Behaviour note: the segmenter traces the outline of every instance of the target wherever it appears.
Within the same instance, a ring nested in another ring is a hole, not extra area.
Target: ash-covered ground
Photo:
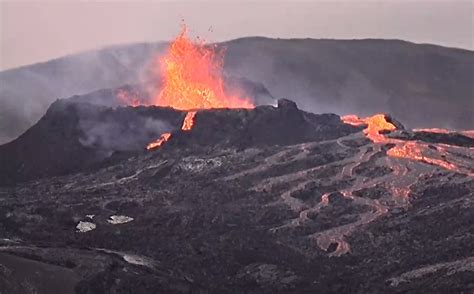
[[[248,110],[205,110],[197,112],[192,130],[186,132],[178,129],[186,113],[159,107],[113,108],[82,103],[56,102],[36,125],[15,141],[0,147],[2,186],[0,192],[0,292],[11,293],[387,293],[472,293],[474,289],[474,176],[474,139],[458,134],[415,133],[394,122],[398,129],[381,136],[397,138],[401,143],[373,142],[364,132],[365,127],[346,124],[335,114],[318,115],[301,111],[290,100],[280,100],[277,107],[261,106]],[[389,156],[388,151],[410,141],[426,148],[422,156],[410,158]],[[144,149],[147,140],[156,139],[162,131],[172,131],[172,137],[164,146],[150,151]],[[84,118],[106,122],[105,130],[91,130],[84,125]],[[151,119],[161,122],[145,132],[134,125]],[[134,139],[136,144],[122,145],[124,135]],[[110,125],[120,126],[118,133]]]

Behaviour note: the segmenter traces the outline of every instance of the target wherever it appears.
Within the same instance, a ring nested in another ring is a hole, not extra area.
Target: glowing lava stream
[[[181,128],[184,131],[190,131],[194,125],[194,119],[197,112],[195,111],[191,111],[189,112],[188,112],[183,122],[183,124]]]
[[[358,159],[353,163],[344,166],[339,178],[340,181],[345,177],[354,177],[353,171],[355,167],[367,161],[378,152],[381,152],[382,144],[392,144],[396,145],[387,151],[388,156],[378,161],[391,168],[393,172],[373,179],[365,179],[359,176],[355,176],[355,181],[349,189],[340,190],[344,197],[352,199],[354,203],[372,207],[373,211],[360,214],[358,220],[352,223],[335,227],[325,231],[316,233],[311,236],[322,250],[327,250],[332,243],[337,243],[337,248],[329,256],[340,256],[350,251],[350,247],[345,237],[351,235],[357,228],[372,222],[385,213],[390,209],[408,207],[411,188],[423,175],[434,171],[432,165],[472,177],[474,176],[468,162],[465,162],[456,155],[449,152],[456,149],[460,152],[465,152],[467,156],[472,157],[472,148],[465,148],[439,144],[428,144],[416,141],[405,141],[386,137],[380,132],[397,130],[395,125],[387,120],[386,115],[378,114],[371,117],[361,119],[353,115],[342,117],[343,122],[354,125],[368,125],[364,132],[365,136],[375,143],[374,150],[364,147],[354,157]],[[389,185],[391,193],[389,201],[382,201],[354,195],[354,192],[373,187],[381,184]],[[309,209],[309,211],[318,211],[321,206]],[[399,161],[399,158],[411,160],[407,162]],[[322,199],[321,204],[327,205],[327,200]]]
[[[398,139],[388,138],[379,132],[388,131],[392,131],[397,129],[395,125],[386,120],[386,116],[382,114],[378,114],[371,117],[361,119],[354,115],[350,115],[341,117],[344,123],[355,125],[368,125],[364,132],[369,139],[375,143],[381,143],[386,144],[391,143],[396,145],[387,151],[387,156],[410,159],[438,166],[442,168],[471,176],[474,176],[469,167],[463,167],[450,162],[447,159],[449,155],[445,148],[433,147],[437,149],[434,151],[430,148],[428,144],[415,141],[406,141]]]
[[[194,118],[197,112],[195,111],[191,111],[187,113],[185,117],[182,125],[181,130],[186,131],[190,131],[192,128],[194,124]],[[171,139],[171,133],[163,133],[160,138],[148,144],[146,148],[148,150],[150,150],[161,146]]]
[[[327,251],[329,256],[342,256],[352,249],[346,238],[354,232],[376,220],[391,210],[408,209],[410,203],[409,198],[412,186],[431,174],[438,174],[436,167],[451,170],[472,176],[471,160],[474,156],[474,149],[440,144],[427,144],[416,141],[405,141],[386,137],[379,132],[386,130],[395,130],[396,126],[388,121],[383,114],[363,119],[353,116],[343,117],[344,122],[356,125],[367,125],[363,134],[359,132],[333,140],[321,142],[311,142],[285,147],[280,151],[267,157],[257,166],[216,180],[228,181],[237,180],[242,177],[250,177],[254,174],[272,174],[264,171],[270,171],[284,164],[310,162],[320,154],[316,151],[323,145],[337,143],[337,149],[348,150],[355,148],[345,143],[366,137],[376,144],[366,144],[356,148],[357,153],[324,165],[316,164],[288,173],[264,178],[251,187],[252,191],[272,193],[279,191],[281,201],[298,216],[280,225],[269,229],[270,233],[277,234],[295,229],[299,236],[304,232],[309,232],[305,236],[323,250]],[[338,204],[331,202],[330,194],[340,192],[344,198],[351,199],[351,205],[369,208],[357,213],[357,218],[350,222],[340,225],[336,224],[326,229],[313,231],[318,218],[313,216],[320,214],[325,207]],[[319,203],[295,195],[308,192],[308,185],[327,187],[336,187],[331,191],[325,191]],[[356,171],[371,161],[375,167],[383,168],[387,171],[376,176],[367,176]],[[365,193],[378,187],[383,191],[375,198]],[[455,180],[449,174],[445,180],[465,182],[470,177],[459,177]],[[384,147],[388,142],[395,145],[386,153],[390,156],[379,156],[385,154]],[[341,169],[336,175],[327,177],[321,176],[335,169]],[[329,248],[334,248],[334,244],[338,245],[331,253]],[[290,187],[282,190],[282,185]],[[349,183],[349,187],[343,187]],[[342,185],[342,189],[337,188]]]
[[[168,141],[171,137],[171,133],[163,133],[158,139],[154,141],[149,143],[146,147],[147,150],[150,150],[161,146]]]

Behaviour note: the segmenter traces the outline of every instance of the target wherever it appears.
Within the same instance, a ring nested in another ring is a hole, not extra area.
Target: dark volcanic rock
[[[457,132],[446,130],[441,130],[441,132],[419,131],[415,131],[398,130],[388,133],[387,137],[391,138],[404,140],[411,141],[421,141],[429,143],[441,143],[455,146],[466,147],[474,147],[474,138],[465,135],[461,132]]]
[[[275,265],[269,264],[251,264],[241,269],[236,278],[244,285],[248,285],[253,286],[255,284],[264,289],[273,289],[277,291],[287,290],[293,288],[295,288],[301,278],[297,276],[291,271],[282,269]]]
[[[440,133],[422,132],[415,132],[411,139],[414,140],[418,140],[431,143],[442,143],[459,146],[466,147],[474,147],[474,138],[471,138],[458,133],[452,133],[444,134]]]
[[[390,146],[368,142],[360,128],[342,124],[338,116],[330,114],[316,115],[299,110],[290,100],[279,100],[278,107],[260,106],[253,109],[198,110],[192,131],[179,130],[185,113],[159,107],[115,108],[63,101],[56,102],[45,117],[22,137],[2,147],[1,160],[16,162],[8,175],[14,186],[0,188],[0,290],[45,293],[57,291],[83,293],[418,293],[471,293],[474,289],[471,276],[474,271],[472,221],[474,214],[473,149],[432,142],[428,157],[441,147],[445,156],[435,158],[449,160],[460,169],[445,169],[425,160],[388,157],[386,151]],[[166,121],[174,128],[170,141],[156,150],[144,151],[141,145],[118,144],[131,150],[123,156],[95,162],[90,156],[115,147],[108,144],[110,138],[127,137],[138,140],[143,135],[133,126],[151,118]],[[84,141],[84,119],[117,127],[120,135],[107,128],[94,140]],[[27,177],[44,176],[51,172],[71,172],[66,175],[19,182]],[[39,146],[30,149],[31,141]],[[61,162],[70,169],[64,171]]]
[[[181,133],[176,140],[172,140],[167,147],[172,148],[178,144],[184,144],[193,148],[197,146],[234,147],[241,148],[258,147],[280,145],[289,145],[306,142],[334,139],[357,131],[358,129],[342,123],[338,115],[330,114],[316,115],[299,110],[294,102],[287,100],[279,100],[278,107],[266,106],[259,106],[251,110],[200,110],[195,117],[195,125],[190,133]]]
[[[23,181],[50,176],[63,175],[113,163],[144,152],[146,144],[157,139],[163,133],[179,129],[186,113],[168,108],[154,107],[124,107],[112,108],[103,106],[109,99],[100,97],[111,95],[110,89],[90,94],[86,97],[76,96],[69,99],[55,101],[46,114],[37,124],[16,140],[0,147],[0,185],[12,184]],[[317,115],[300,111],[294,102],[287,100],[280,100],[277,108],[270,106],[261,106],[251,110],[216,109],[199,111],[195,118],[196,125],[191,132],[177,132],[167,148],[177,147],[187,149],[195,149],[199,146],[219,148],[245,148],[261,146],[286,145],[312,141],[334,139],[354,132],[358,129],[342,123],[337,115],[327,114]],[[95,105],[83,101],[96,100]]]
[[[43,118],[34,126],[13,142],[0,146],[0,185],[13,184],[22,181],[49,176],[60,175],[95,167],[107,160],[126,158],[144,150],[145,145],[160,136],[164,132],[180,127],[183,114],[171,109],[150,107],[124,108],[111,108],[87,103],[75,102],[74,98],[70,100],[59,100],[52,104]]]

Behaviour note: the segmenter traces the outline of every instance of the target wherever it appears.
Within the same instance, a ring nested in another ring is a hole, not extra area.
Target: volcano
[[[16,139],[0,148],[0,292],[13,293],[388,293],[469,293],[474,291],[473,274],[474,139],[471,131],[458,132],[442,129],[411,129],[389,114],[379,113],[364,117],[328,113],[318,114],[300,109],[294,101],[275,98],[263,85],[248,79],[224,76],[222,51],[215,45],[189,39],[184,30],[154,62],[147,81],[56,100],[37,123]]]
[[[40,293],[184,293],[195,292],[284,293],[405,292],[464,293],[474,290],[471,281],[474,268],[472,227],[474,180],[474,139],[459,133],[408,130],[392,116],[382,114],[367,118],[343,117],[333,114],[314,114],[300,110],[294,102],[281,98],[275,106],[262,105],[250,108],[197,109],[193,112],[160,106],[106,106],[119,90],[106,90],[56,101],[39,122],[16,140],[0,147],[1,201],[0,210],[1,260],[0,286],[9,293],[22,293],[31,288]],[[146,145],[165,133],[170,133],[169,140],[156,148],[146,150]],[[193,124],[184,124],[190,116]]]

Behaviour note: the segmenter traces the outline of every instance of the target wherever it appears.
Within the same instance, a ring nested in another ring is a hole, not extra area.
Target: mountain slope
[[[378,112],[392,113],[411,127],[439,127],[461,129],[474,129],[474,119],[472,115],[474,92],[474,52],[431,45],[419,45],[401,41],[383,40],[290,40],[259,38],[244,38],[220,44],[227,47],[225,69],[228,75],[245,78],[257,83],[263,83],[274,97],[294,99],[305,110],[318,112],[351,113],[366,115]],[[164,51],[166,43],[156,44],[136,44],[114,47],[61,58],[52,61],[0,72],[0,143],[13,139],[38,120],[55,99],[105,88],[112,88],[129,83],[134,84],[141,80],[154,53]]]
[[[55,277],[64,277],[62,287],[82,293],[353,293],[420,293],[468,293],[473,291],[472,277],[474,266],[472,229],[474,180],[474,139],[459,135],[412,132],[384,114],[358,126],[358,118],[341,118],[332,114],[317,115],[301,111],[290,100],[279,100],[278,107],[262,106],[251,109],[214,109],[197,111],[192,130],[173,130],[171,139],[159,149],[138,152],[127,159],[64,176],[45,178],[0,189],[0,242],[2,246],[0,280],[0,288],[15,292],[41,290],[45,285],[29,275],[19,276],[11,269],[34,268],[40,278],[49,274],[52,288],[56,283]],[[157,119],[183,118],[175,111],[152,107],[109,109],[117,127],[134,120],[116,117],[131,117],[147,111]],[[45,128],[29,130],[38,137],[53,130],[55,124],[44,124],[56,117],[62,102],[56,102],[39,124]],[[63,109],[62,114],[81,113],[76,109]],[[375,126],[387,125],[381,132],[373,130]],[[63,124],[66,135],[75,130]],[[66,150],[77,161],[85,160]],[[104,118],[103,107],[95,106]],[[19,138],[16,144],[25,144],[24,138]],[[413,157],[403,156],[406,150]]]
[[[30,180],[72,173],[87,170],[144,153],[146,144],[159,138],[162,133],[178,131],[187,112],[165,107],[108,107],[87,102],[116,101],[113,90],[104,90],[87,95],[58,100],[52,104],[45,115],[32,127],[17,139],[0,147],[0,185],[13,185]],[[184,136],[187,143],[196,149],[212,146],[216,148],[227,148],[229,144],[236,148],[294,144],[314,140],[329,139],[355,132],[358,128],[342,123],[339,117],[333,114],[316,115],[298,110],[294,102],[280,100],[279,107],[261,106],[251,110],[202,110],[195,116],[199,123],[193,131],[191,136]],[[176,139],[168,144],[173,145],[182,135],[176,133]]]

